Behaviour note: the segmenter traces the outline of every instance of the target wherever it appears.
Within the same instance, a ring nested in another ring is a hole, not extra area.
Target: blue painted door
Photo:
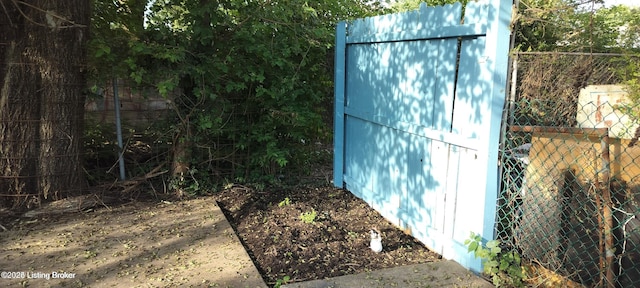
[[[418,11],[367,18],[339,25],[336,38],[336,92],[334,185],[346,188],[367,202],[389,220],[409,232],[433,250],[474,270],[479,270],[478,262],[469,257],[463,244],[471,232],[478,233],[491,240],[497,190],[497,152],[501,113],[505,95],[510,5],[505,5],[508,1],[494,3],[468,3],[463,19],[461,3],[439,7],[422,6]],[[498,36],[501,32],[506,34],[506,38]]]

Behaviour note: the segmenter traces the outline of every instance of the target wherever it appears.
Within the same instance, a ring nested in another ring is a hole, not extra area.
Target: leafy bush
[[[87,180],[90,185],[94,185],[108,181],[113,181],[116,177],[115,173],[109,173],[110,168],[117,162],[119,148],[116,142],[115,128],[110,125],[104,125],[90,118],[86,120],[83,141],[83,156],[85,175]]]
[[[504,252],[500,246],[500,241],[496,240],[488,241],[485,246],[482,243],[482,236],[472,233],[469,238],[464,243],[468,248],[468,252],[473,252],[475,257],[482,259],[484,266],[484,273],[491,277],[494,285],[498,287],[524,287],[523,281],[525,277],[521,263],[521,259],[519,255],[513,251]]]
[[[216,175],[251,181],[282,173],[284,167],[293,163],[303,167],[311,146],[317,141],[329,141],[330,129],[323,120],[322,115],[331,102],[332,95],[334,27],[337,21],[356,18],[383,10],[361,0],[341,1],[280,1],[276,2],[233,0],[222,1],[180,0],[154,1],[149,8],[144,29],[140,29],[140,11],[144,11],[144,1],[130,1],[119,4],[96,2],[94,13],[94,36],[90,46],[93,77],[127,77],[141,86],[152,86],[162,95],[171,99],[176,113],[170,131],[173,135],[172,144],[182,146],[174,150],[174,160],[186,164],[206,175]]]

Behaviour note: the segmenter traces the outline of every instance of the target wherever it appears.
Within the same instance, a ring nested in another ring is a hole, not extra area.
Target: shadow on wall
[[[463,243],[470,233],[482,227],[488,179],[497,178],[496,171],[487,172],[488,142],[499,143],[494,124],[500,121],[504,100],[493,97],[494,74],[490,68],[491,62],[485,52],[488,14],[495,13],[484,3],[469,2],[463,20],[461,3],[439,7],[427,7],[423,4],[418,11],[356,20],[348,25],[346,51],[344,115],[344,179],[347,189],[366,201],[388,219],[403,228],[438,253],[453,249],[457,255],[468,255]]]

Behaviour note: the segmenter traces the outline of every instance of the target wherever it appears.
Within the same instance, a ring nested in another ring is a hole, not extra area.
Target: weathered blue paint
[[[334,185],[347,189],[364,200],[395,224],[407,230],[433,250],[476,271],[481,271],[480,261],[468,253],[463,243],[471,232],[480,233],[487,240],[492,239],[497,191],[497,156],[501,113],[505,98],[511,4],[509,0],[494,0],[490,2],[470,2],[465,9],[464,24],[460,24],[462,17],[461,3],[439,7],[421,6],[418,11],[360,19],[338,26],[336,40],[336,91]]]
[[[490,106],[487,112],[490,116],[485,145],[482,149],[488,153],[485,159],[486,172],[484,201],[480,201],[484,206],[483,222],[481,234],[488,240],[494,239],[495,232],[496,206],[499,189],[499,180],[498,169],[499,147],[499,141],[493,141],[500,139],[501,119],[506,99],[507,89],[507,75],[509,68],[509,59],[512,13],[513,4],[511,0],[494,0],[489,3],[487,39],[485,45],[485,53],[490,60],[487,65],[490,87],[488,91],[490,98]],[[482,265],[478,264],[473,269],[479,272]]]
[[[335,50],[335,63],[334,94],[335,100],[334,107],[334,163],[333,167],[334,171],[334,178],[333,182],[335,186],[342,188],[344,187],[343,178],[344,156],[344,108],[345,86],[345,60],[346,38],[346,22],[342,22],[338,24],[336,31]]]
[[[457,37],[464,37],[485,36],[485,34],[481,27],[477,25],[455,25],[457,26],[439,27],[433,27],[430,29],[407,31],[403,31],[381,34],[359,35],[351,37],[347,37],[347,44],[360,44],[377,43],[393,41],[410,41],[417,40],[442,39]]]

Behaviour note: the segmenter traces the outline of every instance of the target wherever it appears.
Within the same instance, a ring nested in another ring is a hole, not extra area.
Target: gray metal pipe
[[[119,165],[120,179],[124,181],[126,177],[125,174],[125,165],[123,155],[124,151],[123,142],[121,122],[120,109],[120,105],[118,93],[118,79],[114,77],[113,81],[114,99],[114,104],[116,128],[118,146],[120,150],[118,154],[119,161]]]

